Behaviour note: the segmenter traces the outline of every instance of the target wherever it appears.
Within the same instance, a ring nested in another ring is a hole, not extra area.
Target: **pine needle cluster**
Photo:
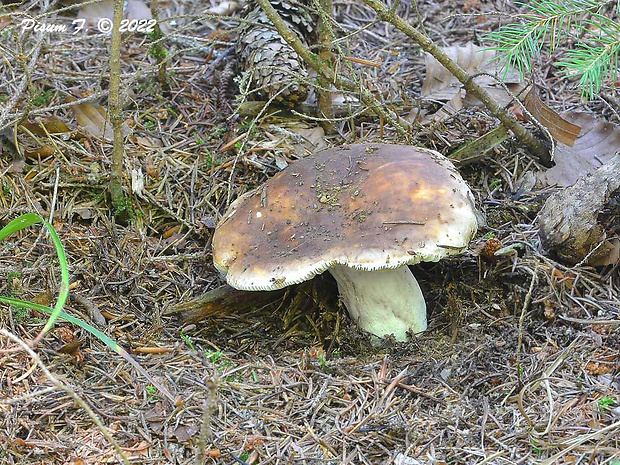
[[[533,0],[526,3],[519,3],[527,12],[514,16],[514,21],[487,35],[488,39],[495,43],[494,49],[498,51],[507,71],[513,67],[523,75],[531,69],[533,60],[537,59],[546,46],[553,52],[560,48],[566,48],[556,55],[560,57],[555,64],[561,68],[566,76],[580,76],[579,84],[585,96],[592,98],[598,94],[606,81],[616,82],[620,51],[620,22],[618,18],[620,7],[620,0]]]

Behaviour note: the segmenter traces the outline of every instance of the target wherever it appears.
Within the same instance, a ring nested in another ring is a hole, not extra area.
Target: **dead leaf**
[[[150,423],[157,423],[165,421],[167,415],[160,401],[151,409],[146,411],[144,414],[145,419]]]
[[[222,1],[219,5],[212,7],[206,11],[207,13],[215,15],[230,15],[235,12],[241,8],[239,2],[235,1]]]
[[[23,170],[25,166],[25,162],[26,154],[24,154],[24,158],[18,158],[14,159],[11,163],[11,165],[8,171],[10,173],[21,173]]]
[[[454,115],[463,108],[465,91],[461,90],[455,94],[453,98],[446,103],[436,112],[430,115],[425,115],[420,122],[423,126],[430,123],[443,121],[448,118]],[[408,122],[413,122],[417,109],[412,109],[407,118]]]
[[[147,441],[143,440],[141,442],[137,444],[132,447],[122,447],[122,450],[126,452],[130,452],[135,456],[145,456],[148,452],[148,451],[151,446]]]
[[[68,343],[61,347],[58,351],[60,353],[72,354],[79,349],[83,341],[81,340],[77,340]]]
[[[574,273],[570,272],[564,272],[557,268],[553,268],[551,275],[554,282],[565,285],[568,289],[572,289],[574,287],[574,283],[577,277]]]
[[[109,141],[113,141],[113,130],[112,125],[107,115],[107,111],[101,105],[85,102],[71,107],[74,113],[78,125],[85,129],[88,133],[97,138],[102,138]],[[130,129],[126,123],[123,123],[123,134],[128,134]]]
[[[45,306],[49,307],[51,305],[52,301],[52,293],[50,289],[41,292],[34,296],[33,301],[34,303]],[[64,327],[59,327],[59,331],[63,331],[67,329]]]
[[[198,432],[200,428],[195,425],[181,425],[175,429],[172,433],[175,437],[179,443],[185,443],[189,442],[192,437]]]
[[[442,49],[447,55],[469,74],[472,75],[483,72],[502,77],[503,71],[499,62],[495,60],[496,52],[492,50],[488,50],[470,43],[465,46],[453,46]],[[462,86],[458,79],[443,66],[431,54],[425,53],[426,77],[421,92],[422,96],[429,99],[442,100],[450,100],[458,93]],[[479,85],[487,90],[498,103],[504,105],[508,103],[511,99],[495,78],[488,76],[479,76],[475,79]],[[517,71],[513,70],[506,75],[504,82],[513,92],[518,91],[521,79]]]
[[[565,187],[572,186],[582,176],[592,173],[598,168],[612,159],[616,152],[620,151],[620,126],[599,119],[589,113],[568,111],[561,114],[562,118],[573,124],[581,127],[581,131],[571,148],[563,143],[557,143],[554,161],[556,165],[543,172],[538,173],[538,179],[544,185],[555,185]]]
[[[89,220],[95,217],[95,212],[93,209],[85,207],[77,207],[72,210],[72,213],[76,214],[83,220]]]
[[[612,239],[603,244],[605,252],[599,259],[592,261],[592,266],[604,266],[620,264],[620,239]]]
[[[130,139],[133,142],[142,147],[149,148],[159,148],[163,146],[163,144],[161,140],[157,138],[149,136],[131,136]]]
[[[223,1],[218,5],[214,6],[205,11],[207,14],[216,15],[231,15],[235,12],[242,8],[241,7],[240,3],[236,1]],[[215,23],[209,19],[206,19],[205,23],[212,29],[216,29]]]
[[[52,116],[35,122],[25,122],[20,125],[18,132],[23,135],[21,139],[23,151],[22,151],[24,159],[42,159],[53,155],[55,151],[54,145],[46,144],[39,138],[46,138],[50,135],[55,134],[66,134],[63,138],[68,139],[70,135],[70,131],[68,126],[63,121],[56,117]],[[14,168],[20,170],[18,166]]]
[[[32,133],[40,137],[46,137],[48,133],[51,134],[58,134],[71,132],[66,123],[55,116],[51,116],[51,117],[43,119],[33,123],[27,122],[22,123],[21,126],[25,128]]]
[[[54,148],[48,144],[33,150],[25,150],[23,155],[25,159],[31,159],[46,158],[54,154]]]
[[[74,113],[78,125],[85,129],[91,135],[98,138],[103,138],[110,141],[113,139],[113,131],[111,123],[104,108],[98,105],[87,102],[71,107]]]
[[[283,121],[278,125],[269,125],[267,135],[272,141],[262,144],[262,149],[275,149],[274,157],[277,166],[281,169],[285,168],[288,164],[292,155],[301,158],[327,147],[324,130],[321,126],[309,127],[304,122],[292,121]],[[280,154],[276,151],[282,151]]]
[[[306,143],[302,144],[311,152],[313,152],[321,150],[327,147],[327,144],[325,138],[325,133],[323,128],[319,126],[309,128],[297,127],[289,128],[290,131],[301,136]]]
[[[537,85],[533,85],[525,97],[523,101],[526,108],[542,125],[546,127],[553,138],[557,141],[570,147],[573,146],[580,133],[581,129],[578,125],[573,124],[562,117],[542,101]]]

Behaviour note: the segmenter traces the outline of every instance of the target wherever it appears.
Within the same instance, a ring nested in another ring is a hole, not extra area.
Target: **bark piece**
[[[285,293],[285,289],[274,291],[264,292],[241,291],[235,289],[228,285],[224,285],[216,288],[199,297],[178,304],[171,307],[165,311],[165,315],[178,315],[183,324],[195,323],[204,320],[208,318],[239,313],[253,309],[257,309],[263,306],[276,301]]]
[[[612,264],[617,250],[617,238],[609,238],[608,230],[616,229],[620,217],[611,218],[611,224],[602,225],[598,214],[614,192],[620,190],[620,156],[616,156],[593,173],[580,178],[573,186],[561,190],[550,196],[538,215],[537,222],[540,228],[539,234],[545,247],[556,252],[562,259],[574,264],[584,261],[592,265]]]

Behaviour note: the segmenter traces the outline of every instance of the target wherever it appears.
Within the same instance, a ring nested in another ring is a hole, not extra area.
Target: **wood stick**
[[[284,294],[286,289],[271,291],[242,291],[235,289],[228,285],[224,285],[216,288],[199,297],[175,305],[167,309],[164,313],[166,315],[178,315],[182,324],[187,324],[199,322],[208,318],[235,314],[252,310],[276,301]]]

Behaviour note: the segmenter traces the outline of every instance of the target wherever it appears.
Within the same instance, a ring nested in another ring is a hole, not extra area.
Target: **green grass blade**
[[[166,397],[174,404],[177,401],[168,390],[152,378],[148,373],[129,353],[104,333],[86,322],[78,318],[61,311],[58,317],[76,325],[87,331],[100,340],[113,351],[122,357],[130,364]],[[27,308],[51,315],[55,310],[45,306],[34,303],[12,298],[0,296],[0,302],[18,307],[23,307]]]
[[[61,269],[61,284],[58,299],[54,308],[43,329],[37,338],[37,340],[51,329],[62,310],[67,300],[69,291],[69,278],[68,265],[64,248],[55,230],[52,225],[37,214],[33,213],[28,213],[17,217],[0,230],[0,240],[4,239],[17,232],[30,226],[41,222],[49,232],[57,253]]]
[[[42,336],[53,327],[55,321],[61,313],[68,298],[69,290],[69,278],[68,265],[64,248],[57,233],[53,227],[49,222],[42,220],[43,223],[48,230],[53,243],[56,249],[61,269],[61,284],[58,299],[53,311],[41,333]]]
[[[69,322],[81,327],[89,332],[99,339],[112,350],[118,353],[122,348],[114,341],[101,331],[80,319],[61,311],[59,318],[63,319]],[[35,303],[7,297],[0,296],[0,302],[19,307],[27,308],[44,313],[49,314],[53,311],[51,308]]]
[[[34,213],[27,213],[16,218],[10,222],[4,227],[0,231],[0,241],[11,235],[34,224],[38,223],[44,220],[38,215]]]

